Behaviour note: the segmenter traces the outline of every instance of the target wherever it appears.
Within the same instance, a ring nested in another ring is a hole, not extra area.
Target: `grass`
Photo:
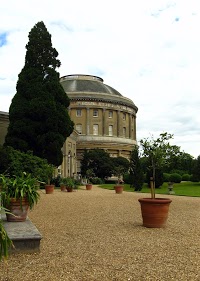
[[[176,193],[173,195],[195,197],[200,197],[200,182],[182,182],[180,183],[176,183],[172,186],[174,187],[173,190]],[[156,194],[168,194],[168,183],[164,183],[159,189],[156,189]],[[149,193],[150,195],[150,190],[145,182],[141,191],[135,191],[138,193]],[[99,187],[111,190],[114,190],[114,184],[103,184]],[[124,184],[124,191],[130,192],[134,192],[134,188],[130,188],[130,185],[128,184]]]

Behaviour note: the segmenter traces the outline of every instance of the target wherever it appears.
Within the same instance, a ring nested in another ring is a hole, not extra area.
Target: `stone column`
[[[106,134],[106,120],[105,113],[106,109],[104,107],[103,109],[102,122],[102,135],[105,136]]]
[[[121,136],[120,135],[120,112],[118,109],[117,116],[117,137]]]
[[[134,124],[133,133],[133,137],[136,141],[136,116],[134,116]]]
[[[129,117],[129,138],[132,139],[133,138],[132,133],[132,116],[130,112]]]
[[[90,123],[89,118],[90,108],[85,109],[87,110],[86,123],[86,135],[89,135],[90,133]]]

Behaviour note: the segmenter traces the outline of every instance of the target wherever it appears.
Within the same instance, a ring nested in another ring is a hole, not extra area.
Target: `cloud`
[[[200,46],[199,28],[200,24],[200,4],[197,0],[186,1],[178,0],[174,1],[166,0],[143,0],[135,2],[130,0],[121,1],[107,0],[96,2],[92,0],[78,1],[58,1],[21,0],[20,9],[18,1],[10,0],[1,2],[0,15],[1,19],[0,40],[1,44],[0,53],[0,110],[8,111],[11,100],[15,93],[18,76],[24,64],[26,51],[25,47],[28,41],[28,34],[33,26],[39,21],[43,20],[52,37],[53,46],[57,49],[61,63],[59,71],[61,76],[79,73],[96,75],[102,77],[107,85],[111,86],[133,101],[139,109],[137,115],[137,139],[148,137],[149,133],[157,135],[164,131],[174,134],[174,142],[188,153],[198,157],[200,152],[198,143],[200,139],[198,130],[200,126],[198,119],[199,114],[200,94],[199,72],[200,58],[199,54]]]

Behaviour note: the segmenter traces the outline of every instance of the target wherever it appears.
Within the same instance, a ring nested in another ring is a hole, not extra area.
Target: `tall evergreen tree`
[[[130,162],[130,177],[129,175],[130,183],[131,183],[130,186],[135,188],[135,191],[140,191],[142,188],[144,181],[144,176],[140,159],[139,154],[139,150],[137,146],[134,146],[134,147],[131,153]]]
[[[29,41],[26,48],[25,64],[18,77],[16,89],[16,93],[12,101],[9,111],[9,117],[10,121],[5,142],[6,145],[25,152],[29,150],[33,151],[33,154],[46,159],[53,165],[58,166],[62,163],[63,158],[61,149],[67,137],[72,133],[74,124],[71,120],[67,111],[70,101],[59,81],[59,74],[56,70],[61,64],[57,58],[58,52],[52,47],[51,36],[43,22],[38,22],[31,30],[29,34]]]

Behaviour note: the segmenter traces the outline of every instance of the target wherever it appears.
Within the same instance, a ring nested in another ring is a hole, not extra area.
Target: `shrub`
[[[176,173],[172,173],[169,177],[169,181],[172,182],[176,183],[180,183],[182,179],[181,175],[180,175]]]
[[[190,181],[195,182],[199,182],[199,177],[196,175],[191,175],[190,177]]]
[[[90,178],[90,182],[93,184],[103,184],[104,183],[102,179],[97,177],[92,177],[94,178]]]
[[[53,166],[48,164],[47,160],[41,158],[33,155],[32,152],[25,153],[14,149],[11,147],[0,147],[0,159],[4,159],[4,161],[1,161],[0,166],[0,173],[5,174],[9,174],[10,177],[16,176],[20,176],[24,171],[28,174],[33,175],[31,176],[42,182],[48,182],[48,179],[52,177],[54,169],[54,167]]]
[[[125,173],[123,176],[124,183],[129,184],[131,183],[130,178],[130,174],[129,173]]]
[[[168,173],[163,173],[163,178],[164,182],[169,182],[169,180],[170,174]]]
[[[182,177],[182,181],[190,181],[190,175],[188,174],[183,174]]]

